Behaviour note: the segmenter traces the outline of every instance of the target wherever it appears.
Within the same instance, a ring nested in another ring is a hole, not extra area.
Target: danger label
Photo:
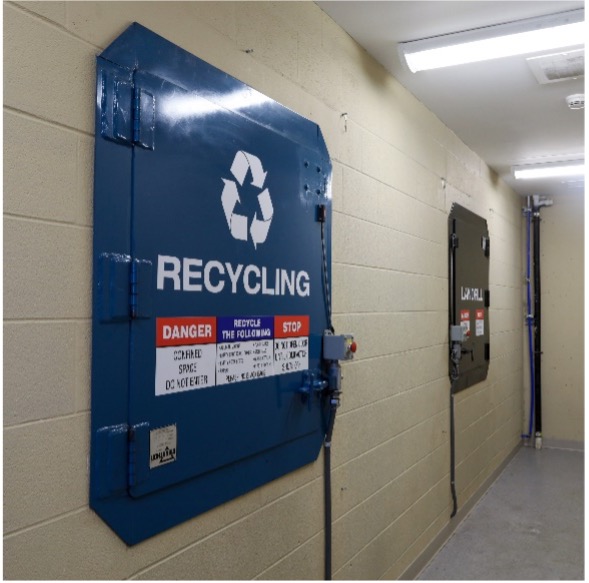
[[[216,335],[216,318],[212,317],[182,317],[178,318],[156,318],[156,347],[215,343]]]
[[[309,368],[309,316],[293,317],[291,316],[287,317],[276,316],[276,328],[274,344],[274,370],[276,375],[305,370]]]
[[[309,316],[275,316],[275,338],[283,338],[303,336],[309,336]]]
[[[216,338],[216,318],[206,317],[189,317],[185,318],[156,318],[156,361],[155,392],[156,396],[214,386],[216,381],[215,376],[215,364],[217,351]]]
[[[307,336],[302,338],[278,339],[274,341],[274,366],[275,374],[282,374],[292,372],[300,371],[308,369],[308,359],[309,353]]]
[[[477,309],[475,312],[475,332],[476,336],[483,336],[485,332],[484,309]]]
[[[470,326],[470,310],[460,310],[460,324],[463,330],[463,336],[469,337],[471,333]]]
[[[155,394],[158,396],[264,378],[309,369],[309,339],[310,321],[309,316],[291,316],[186,317],[156,319],[156,353]]]

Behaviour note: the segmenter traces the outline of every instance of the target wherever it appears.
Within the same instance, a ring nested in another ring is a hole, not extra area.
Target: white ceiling
[[[489,1],[467,0],[453,1],[447,0],[405,1],[329,0],[316,2],[319,6],[495,170],[519,195],[540,194],[552,196],[564,191],[584,189],[584,180],[574,179],[514,180],[511,171],[513,165],[584,157],[584,110],[570,111],[565,100],[566,96],[584,92],[584,78],[540,85],[526,63],[526,55],[411,74],[400,61],[397,50],[397,43],[533,17],[552,14],[584,7],[584,1],[501,0]]]

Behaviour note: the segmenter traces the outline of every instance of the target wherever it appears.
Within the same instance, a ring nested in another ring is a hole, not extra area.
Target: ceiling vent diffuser
[[[526,59],[527,62],[534,75],[540,84],[546,84],[575,79],[584,76],[584,48],[564,53],[560,53],[540,56]]]

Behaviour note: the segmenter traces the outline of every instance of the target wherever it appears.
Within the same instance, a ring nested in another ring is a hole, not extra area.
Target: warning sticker
[[[216,320],[218,325],[217,340],[218,340],[216,369],[217,373],[217,384],[219,385],[268,377],[274,374],[273,366],[272,339],[274,335],[274,317],[255,317],[251,318],[233,317],[221,317]]]
[[[156,323],[156,347],[168,346],[206,344],[216,341],[216,318],[212,317],[181,317],[177,318],[157,318]]]
[[[476,318],[475,319],[475,332],[476,336],[483,336],[485,332],[484,333],[485,328],[484,317],[484,309],[476,309],[475,314]]]
[[[150,469],[154,468],[176,461],[177,443],[177,429],[175,424],[156,429],[150,431]]]
[[[309,369],[309,341],[310,319],[307,315],[290,316],[185,317],[156,319],[156,353],[155,394],[158,396],[269,377]]]
[[[291,317],[293,316],[284,317],[276,316],[276,324],[274,346],[274,370],[276,375],[292,372],[306,370],[309,366],[308,362],[309,358],[309,316]]]
[[[186,317],[182,318],[156,318],[156,361],[155,392],[158,396],[196,389],[209,387],[215,385],[215,365],[217,352],[216,337],[216,318],[210,317]]]
[[[463,330],[463,334],[465,337],[469,337],[471,333],[470,326],[470,310],[460,310],[460,324]]]

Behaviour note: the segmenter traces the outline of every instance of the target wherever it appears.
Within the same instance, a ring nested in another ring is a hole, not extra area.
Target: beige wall
[[[553,197],[553,206],[541,210],[541,265],[542,317],[542,432],[547,444],[553,441],[565,441],[584,442],[584,197],[582,192],[568,191]]]
[[[88,479],[92,168],[95,56],[135,20],[318,123],[324,133],[334,166],[334,322],[338,331],[354,331],[360,348],[355,361],[345,366],[345,394],[333,437],[334,577],[368,579],[399,577],[449,521],[449,384],[447,376],[447,214],[454,200],[487,218],[491,235],[491,362],[488,380],[457,396],[457,480],[460,505],[464,504],[519,442],[522,416],[521,242],[520,201],[464,144],[378,65],[313,3],[29,2],[4,4],[5,197],[4,360],[4,574],[6,578],[206,578],[323,578],[322,477],[321,460],[129,549],[88,508]],[[340,114],[348,113],[347,132]]]

